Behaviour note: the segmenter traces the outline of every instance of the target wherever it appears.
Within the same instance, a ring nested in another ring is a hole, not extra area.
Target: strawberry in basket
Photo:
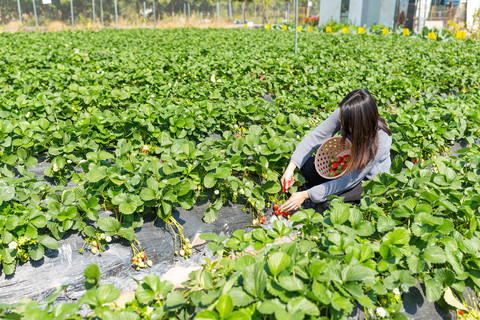
[[[350,160],[350,155],[344,155],[346,156],[341,156],[332,158],[330,162],[331,164],[329,176],[334,177],[338,175],[343,173],[347,168],[347,165]]]

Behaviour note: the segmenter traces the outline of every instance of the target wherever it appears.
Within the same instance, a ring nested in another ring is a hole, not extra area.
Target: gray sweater
[[[377,152],[374,160],[367,164],[361,171],[355,170],[341,177],[310,188],[308,192],[310,199],[314,202],[324,202],[329,195],[337,195],[354,187],[364,180],[369,180],[379,173],[385,172],[389,172],[391,164],[390,153],[392,138],[384,130],[379,130],[377,134],[379,143]],[[298,145],[290,160],[300,169],[305,163],[317,150],[326,140],[332,137],[341,130],[341,125],[339,117],[340,111],[338,107],[328,118],[306,136]]]

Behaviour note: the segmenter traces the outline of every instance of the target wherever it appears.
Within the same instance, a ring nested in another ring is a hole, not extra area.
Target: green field
[[[147,215],[158,217],[178,230],[178,252],[187,258],[191,247],[171,213],[175,207],[191,208],[203,199],[211,203],[203,216],[206,223],[216,220],[219,209],[229,201],[243,203],[253,219],[272,214],[272,206],[282,198],[279,180],[299,140],[329,115],[348,92],[365,87],[372,93],[393,134],[391,174],[382,174],[364,185],[365,196],[358,208],[334,199],[334,205],[322,215],[311,210],[301,210],[290,217],[298,227],[291,243],[266,246],[293,231],[279,221],[268,231],[259,226],[249,233],[239,229],[228,241],[216,235],[205,235],[211,250],[218,252],[219,261],[207,262],[204,270],[197,272],[184,291],[173,291],[171,286],[150,275],[137,289],[134,301],[126,307],[113,310],[104,304],[115,300],[120,293],[112,286],[98,284],[99,273],[93,266],[86,274],[87,294],[76,304],[50,305],[44,310],[32,301],[23,315],[51,318],[75,314],[84,303],[98,316],[107,319],[161,318],[240,319],[346,318],[355,304],[372,310],[382,307],[390,318],[401,319],[401,296],[391,291],[424,282],[428,299],[459,308],[453,294],[480,287],[479,233],[480,149],[475,142],[480,136],[480,44],[470,40],[433,41],[396,35],[300,33],[299,54],[293,55],[293,33],[274,30],[217,30],[178,29],[158,30],[0,34],[0,271],[9,276],[27,260],[42,260],[46,249],[57,250],[59,240],[72,233],[80,233],[85,239],[85,255],[108,250],[108,240],[135,242],[135,230]],[[456,141],[468,146],[454,156],[449,149]],[[48,163],[43,178],[32,172],[41,163]],[[254,257],[243,253],[251,245],[260,252]],[[112,211],[110,216],[98,218],[99,209]],[[0,305],[0,316],[13,308]],[[147,307],[154,307],[153,314],[147,315]],[[264,100],[273,96],[273,104]]]

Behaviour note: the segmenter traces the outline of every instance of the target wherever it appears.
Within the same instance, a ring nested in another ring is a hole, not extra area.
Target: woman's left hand
[[[287,212],[295,210],[299,208],[305,200],[309,198],[309,196],[307,191],[303,191],[301,192],[297,192],[292,194],[290,198],[283,204],[281,206],[278,211],[282,211]]]

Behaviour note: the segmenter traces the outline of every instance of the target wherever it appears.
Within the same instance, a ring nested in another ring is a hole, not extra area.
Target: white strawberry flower
[[[154,308],[150,306],[148,306],[146,312],[147,315],[151,314],[153,312]]]
[[[107,241],[105,242],[109,242],[108,243],[112,241],[112,240],[111,236],[106,236],[105,240]]]
[[[236,192],[234,192],[233,195],[236,196],[239,194]]]
[[[101,241],[102,240],[105,240],[106,236],[103,232],[100,236]]]
[[[400,295],[401,293],[399,289],[400,288],[395,288],[394,287],[393,292],[395,295]]]
[[[68,159],[67,162],[69,164],[73,163],[72,162],[72,160]]]
[[[376,309],[376,312],[378,316],[384,318],[382,317],[386,317],[387,313],[386,310],[382,307],[380,307]]]
[[[150,268],[153,264],[152,260],[148,260],[147,263],[147,264]]]
[[[241,190],[240,188],[239,193],[243,195],[244,194],[244,190],[242,188]]]
[[[26,118],[28,118],[32,115],[30,114],[32,113],[28,112],[27,111]]]
[[[215,190],[214,193],[216,195],[220,194],[219,193],[219,190]]]
[[[400,286],[402,291],[404,292],[408,292],[409,290],[409,286],[407,284],[403,283],[402,282],[401,286]]]
[[[13,250],[17,248],[18,246],[17,242],[13,241],[9,243],[8,246],[10,250]]]
[[[58,172],[59,170],[59,168],[57,164],[55,162],[53,165],[53,170],[54,172]]]

